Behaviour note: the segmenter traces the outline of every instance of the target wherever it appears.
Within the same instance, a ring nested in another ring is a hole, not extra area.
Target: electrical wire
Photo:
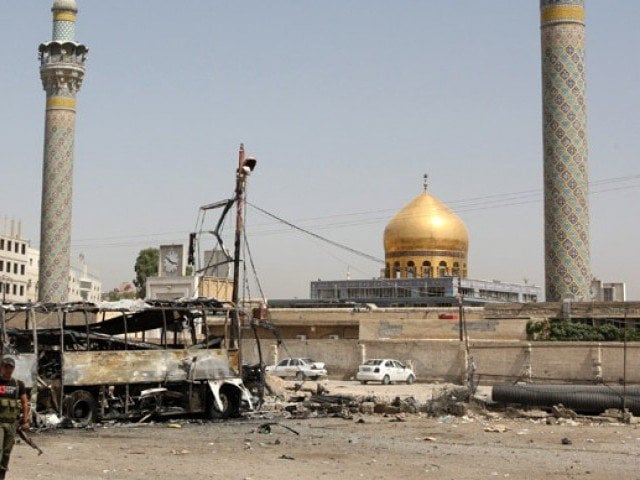
[[[443,202],[447,205],[459,207],[452,209],[457,213],[464,213],[523,205],[542,201],[542,189],[531,189],[514,192],[507,192],[452,200]],[[375,209],[364,211],[329,215],[302,219],[297,223],[316,222],[308,228],[325,229],[371,225],[388,220],[388,216],[383,214],[389,212],[398,211],[393,209]],[[103,248],[136,246],[148,244],[150,238],[179,234],[186,236],[190,232],[184,231],[167,231],[121,236],[97,237],[91,237],[80,239],[73,244],[73,248],[84,248],[99,247]],[[635,190],[640,188],[639,184],[613,186],[615,185],[640,180],[640,174],[634,174],[603,179],[590,182],[590,196],[609,192]],[[287,231],[280,229],[260,230],[261,227],[266,227],[274,224],[254,224],[254,235],[268,235]],[[326,220],[357,217],[357,216],[376,215],[376,216],[359,220],[355,219],[326,223],[317,223]],[[137,241],[108,241],[111,240],[131,240],[137,238],[141,239]],[[172,237],[166,242],[181,242]],[[606,188],[592,188],[600,186]]]
[[[339,243],[305,229],[283,219],[257,206],[247,202],[248,205],[262,213],[294,229],[311,236],[337,247],[359,256],[378,263],[384,263],[384,260]]]

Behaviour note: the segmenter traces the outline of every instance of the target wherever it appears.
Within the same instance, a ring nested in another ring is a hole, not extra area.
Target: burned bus
[[[35,425],[65,422],[75,426],[84,426],[96,421],[123,420],[143,421],[155,417],[194,415],[215,419],[238,416],[242,409],[253,409],[252,395],[241,379],[239,343],[229,336],[233,320],[233,310],[230,305],[213,299],[197,299],[186,301],[135,301],[94,304],[80,303],[48,305],[0,305],[0,321],[3,353],[16,356],[16,375],[30,390]],[[225,324],[224,335],[210,336],[207,327],[212,322]]]

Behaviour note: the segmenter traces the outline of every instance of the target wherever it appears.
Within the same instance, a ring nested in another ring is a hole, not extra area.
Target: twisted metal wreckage
[[[263,365],[242,368],[238,337],[234,332],[233,318],[235,314],[232,304],[210,299],[200,298],[180,301],[140,301],[54,304],[0,304],[0,318],[2,353],[14,355],[16,360],[16,377],[24,381],[31,394],[33,424],[37,426],[85,426],[96,421],[120,420],[143,421],[153,417],[185,415],[198,415],[214,419],[238,416],[243,408],[252,410],[263,394]],[[211,322],[224,323],[225,336],[209,336],[207,326]],[[243,381],[243,372],[253,391],[249,390]]]
[[[231,303],[209,298],[182,299],[173,301],[130,301],[93,303],[31,304],[0,304],[1,354],[14,354],[16,361],[15,376],[24,382],[30,393],[34,426],[66,425],[83,426],[97,420],[125,419],[143,421],[154,416],[203,415],[212,418],[226,418],[239,415],[242,408],[250,409],[262,401],[264,390],[264,366],[258,333],[259,326],[271,330],[280,338],[274,325],[263,320],[263,308],[256,317],[242,309],[239,297],[241,250],[244,222],[242,215],[247,178],[256,166],[256,160],[245,156],[244,146],[240,144],[233,197],[200,207],[198,221],[201,230],[190,235],[188,262],[197,275],[205,275],[209,269],[228,263],[233,263],[233,289]],[[221,263],[212,264],[213,254],[203,269],[199,269],[200,236],[211,233],[217,241],[218,250],[225,257]],[[260,362],[254,366],[242,365],[241,338],[244,328],[252,329]],[[225,217],[235,203],[237,209],[233,257],[226,252],[221,235]],[[203,231],[205,213],[222,207],[222,212],[213,231]],[[208,327],[210,323],[224,324],[224,335],[211,336]]]

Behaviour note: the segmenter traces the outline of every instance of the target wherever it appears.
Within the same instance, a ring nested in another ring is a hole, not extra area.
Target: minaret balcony
[[[44,43],[39,46],[39,59],[41,63],[41,69],[46,68],[55,64],[56,67],[67,66],[74,68],[84,69],[84,64],[86,60],[88,51],[87,46],[73,42],[62,42],[51,41],[53,42]]]

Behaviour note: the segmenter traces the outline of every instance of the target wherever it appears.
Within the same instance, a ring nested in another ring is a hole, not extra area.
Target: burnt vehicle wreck
[[[119,304],[4,305],[0,305],[0,319],[3,354],[15,355],[16,362],[16,377],[24,381],[30,392],[33,422],[37,426],[64,424],[84,426],[97,421],[123,420],[142,421],[156,417],[197,416],[212,419],[219,419],[237,416],[244,410],[252,410],[254,401],[241,376],[239,343],[233,336],[233,310],[230,305],[213,299],[195,299],[186,301],[131,302]],[[208,321],[222,321],[225,326],[225,336],[208,335]]]

